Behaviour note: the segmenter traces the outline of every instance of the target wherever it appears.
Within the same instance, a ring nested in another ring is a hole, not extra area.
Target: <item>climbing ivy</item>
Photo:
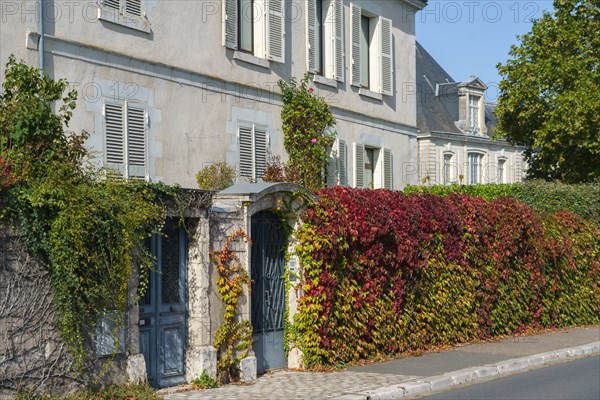
[[[224,320],[215,337],[214,346],[218,350],[217,372],[219,381],[226,383],[233,379],[237,379],[239,372],[237,368],[241,360],[247,356],[252,342],[252,327],[249,320],[239,321],[239,316],[237,311],[239,300],[243,293],[244,287],[249,287],[250,278],[232,249],[232,244],[238,240],[244,241],[250,244],[250,238],[243,230],[239,230],[228,237],[222,249],[211,253],[212,259],[216,266],[219,275],[216,281],[218,291],[224,304]]]
[[[315,191],[322,188],[325,180],[324,176],[331,147],[335,141],[336,133],[333,129],[335,120],[329,106],[324,99],[316,95],[313,88],[309,86],[310,75],[306,74],[299,84],[294,77],[288,83],[280,79],[278,84],[282,92],[283,105],[281,113],[283,135],[284,133],[284,146],[289,156],[288,167],[279,169],[292,171],[296,182],[306,187],[310,190]]]
[[[77,96],[74,90],[63,96],[68,84],[63,80],[55,81],[39,70],[18,62],[12,56],[8,62],[0,102],[0,156],[5,177],[10,175],[10,185],[5,185],[1,193],[0,212],[2,219],[11,222],[22,237],[30,253],[34,254],[49,272],[52,289],[56,323],[63,340],[69,347],[77,364],[82,367],[89,358],[88,345],[101,317],[111,315],[123,316],[127,310],[130,280],[134,266],[138,266],[143,277],[152,266],[152,258],[144,243],[147,238],[160,231],[165,219],[164,197],[177,194],[177,190],[164,185],[111,179],[109,175],[86,162],[91,157],[84,145],[88,135],[85,131],[79,134],[65,132],[74,110]],[[123,318],[116,318],[115,341],[118,329],[124,323]]]

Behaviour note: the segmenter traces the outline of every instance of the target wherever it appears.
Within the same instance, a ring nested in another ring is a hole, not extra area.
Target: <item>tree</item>
[[[569,182],[588,182],[600,179],[600,3],[596,0],[554,0],[554,14],[546,12],[541,19],[534,21],[531,32],[519,37],[521,45],[512,47],[509,53],[511,59],[497,67],[502,78],[499,86],[501,93],[496,111],[499,122],[496,137],[506,137],[509,143],[527,146],[526,157],[529,163],[530,177]]]

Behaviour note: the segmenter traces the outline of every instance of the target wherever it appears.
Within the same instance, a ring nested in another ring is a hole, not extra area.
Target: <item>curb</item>
[[[600,352],[600,341],[589,344],[547,352],[530,356],[508,360],[493,364],[477,367],[472,367],[426,378],[414,379],[401,384],[384,387],[365,393],[347,394],[331,398],[333,400],[390,400],[416,396],[426,393],[450,388],[494,376],[502,376],[534,367],[539,367],[559,361],[593,354]]]

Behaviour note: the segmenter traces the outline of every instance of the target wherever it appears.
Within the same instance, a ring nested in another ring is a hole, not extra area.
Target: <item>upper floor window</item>
[[[481,97],[470,95],[469,98],[469,128],[472,133],[478,133],[481,131],[480,126],[480,103]]]
[[[478,184],[482,183],[483,156],[483,154],[479,153],[468,153],[469,184]]]
[[[104,129],[105,159],[107,166],[125,178],[148,179],[147,166],[147,113],[144,107],[139,104],[125,101],[121,103],[106,102],[104,106]]]
[[[363,87],[375,92],[389,95],[393,95],[393,68],[392,23],[390,19],[374,15],[364,10],[359,5],[351,4],[351,29],[352,45],[351,49],[352,85]]]
[[[223,33],[223,45],[229,48],[250,53],[257,57],[283,63],[285,59],[285,39],[284,0],[224,0]]]
[[[343,36],[343,5],[342,0],[307,0],[307,61],[308,71],[328,78],[343,81],[344,69]]]
[[[106,7],[118,10],[121,12],[126,12],[130,14],[140,16],[142,15],[141,4],[141,0],[103,0],[103,3]]]

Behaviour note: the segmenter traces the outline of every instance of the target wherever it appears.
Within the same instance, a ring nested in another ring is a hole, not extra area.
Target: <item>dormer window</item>
[[[469,98],[469,128],[472,133],[480,133],[481,129],[480,124],[480,109],[479,104],[482,97],[470,95]]]

